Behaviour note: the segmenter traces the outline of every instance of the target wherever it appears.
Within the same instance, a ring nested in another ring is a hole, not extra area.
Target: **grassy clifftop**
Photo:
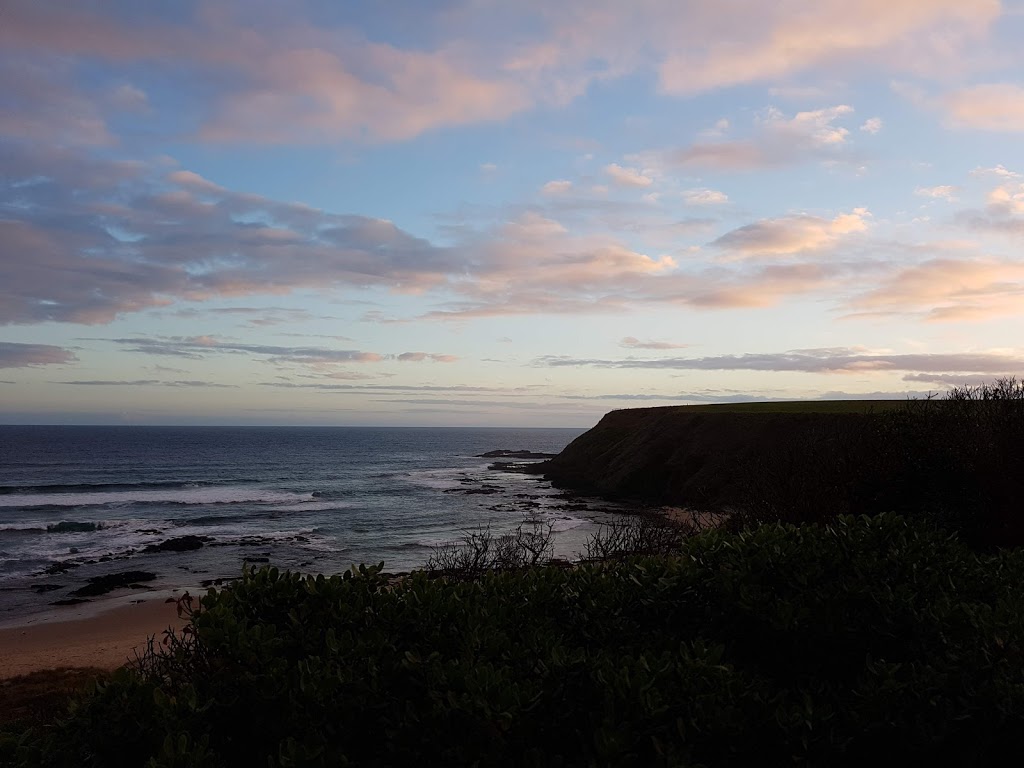
[[[1024,385],[1008,378],[990,386],[953,390],[943,398],[929,400],[798,402],[629,409],[611,412],[555,458],[537,467],[556,484],[579,492],[708,510],[732,509],[751,521],[819,522],[843,513],[872,514],[891,511],[925,517],[963,534],[970,542],[987,546],[1024,544],[1024,473]]]
[[[753,475],[772,452],[795,441],[818,440],[826,433],[844,431],[853,423],[901,405],[902,401],[816,401],[806,402],[750,403],[628,409],[609,412],[597,425],[567,446],[559,456],[541,465],[542,471],[558,485],[602,496],[636,499],[652,503],[718,508],[742,502],[749,494]]]

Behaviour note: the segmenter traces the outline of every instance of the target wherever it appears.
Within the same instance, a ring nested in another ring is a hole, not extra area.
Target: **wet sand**
[[[52,617],[22,626],[0,628],[0,680],[40,670],[61,667],[94,667],[104,669],[115,669],[132,659],[134,650],[143,651],[149,636],[156,635],[159,639],[167,627],[182,628],[187,621],[178,617],[176,602],[167,602],[163,596],[135,603],[120,604],[56,619]]]

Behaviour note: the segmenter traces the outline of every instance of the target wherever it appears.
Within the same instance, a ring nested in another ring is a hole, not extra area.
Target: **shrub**
[[[410,765],[858,765],[870,761],[981,764],[1024,747],[1024,665],[1022,661],[1024,560],[1019,552],[977,555],[951,535],[889,514],[871,518],[842,517],[819,526],[766,525],[736,534],[716,529],[681,542],[679,554],[631,557],[567,569],[541,568],[487,573],[474,581],[431,579],[423,572],[391,585],[375,566],[328,578],[252,569],[228,589],[208,592],[192,619],[191,634],[156,647],[137,669],[123,670],[77,705],[69,717],[25,747],[24,764],[49,766]]]
[[[513,570],[546,564],[550,561],[554,543],[553,525],[525,520],[511,533],[494,535],[488,527],[466,532],[461,541],[442,544],[435,547],[425,566],[426,570],[450,578],[473,579],[488,571]]]

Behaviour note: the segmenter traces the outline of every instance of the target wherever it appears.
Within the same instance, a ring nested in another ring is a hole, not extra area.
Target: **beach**
[[[136,650],[141,654],[145,648],[149,637],[155,635],[159,639],[167,628],[181,629],[187,621],[178,617],[176,601],[166,602],[167,596],[128,603],[115,603],[55,618],[49,617],[19,626],[0,627],[0,679],[6,679],[46,669],[61,667],[87,667],[111,670],[123,665],[132,659]]]

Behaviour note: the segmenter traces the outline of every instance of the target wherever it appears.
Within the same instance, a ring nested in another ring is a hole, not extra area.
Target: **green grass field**
[[[794,401],[735,403],[703,404],[699,405],[679,406],[680,409],[691,410],[698,410],[711,413],[868,413],[890,410],[905,404],[907,400],[802,400]]]

